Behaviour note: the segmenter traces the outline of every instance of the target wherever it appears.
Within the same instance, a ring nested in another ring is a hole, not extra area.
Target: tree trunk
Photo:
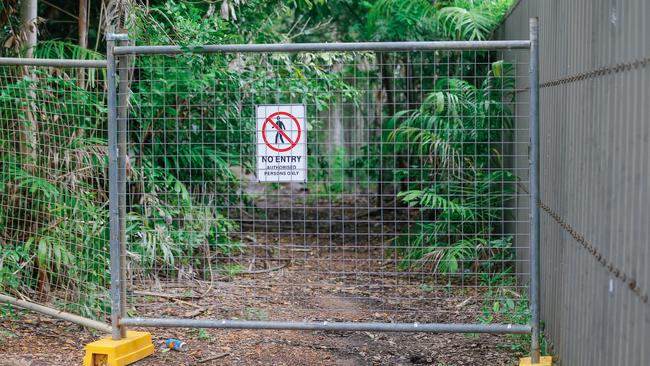
[[[80,47],[85,49],[87,48],[88,34],[88,0],[79,0],[78,26],[78,30],[79,44]]]
[[[416,97],[417,99],[416,86],[416,82],[414,74],[413,61],[410,55],[408,55],[405,63],[404,63],[406,75],[406,110],[412,110],[417,108]],[[410,153],[403,156],[399,157],[398,166],[403,170],[408,171],[409,161],[411,155]],[[408,184],[409,178],[407,177],[400,182],[400,191],[405,191],[409,189]],[[407,144],[409,150],[411,145]],[[395,126],[396,129],[399,126]]]
[[[78,25],[78,32],[79,44],[80,48],[86,49],[88,40],[88,0],[79,0]],[[85,70],[80,68],[78,76],[78,84],[81,89],[85,89]]]
[[[27,102],[23,108],[26,117],[26,121],[19,121],[18,126],[20,138],[19,153],[20,153],[22,162],[26,170],[30,171],[34,168],[36,161],[36,133],[37,129],[35,117],[29,106],[30,106],[29,100],[35,97],[33,91],[29,90],[27,93]],[[24,58],[31,58],[33,54],[33,49],[37,41],[37,0],[22,0],[21,5],[20,14],[21,24],[19,34]],[[21,67],[22,78],[32,78],[31,74],[28,67]]]
[[[393,81],[394,71],[393,66],[390,62],[390,57],[381,52],[378,59],[380,66],[381,91],[378,103],[382,106],[386,106],[386,118],[391,119],[395,113],[394,80]],[[389,162],[384,159],[383,152],[384,143],[383,138],[384,121],[383,108],[379,108],[379,114],[377,122],[378,141],[380,141],[378,154],[379,156],[379,181],[377,185],[377,202],[378,206],[383,206],[383,202],[387,193],[388,183],[386,183],[386,171],[391,169],[385,165]]]
[[[30,101],[36,98],[35,92],[31,89],[26,91],[26,103],[23,109],[26,120],[18,122],[18,126],[20,138],[19,153],[22,166],[25,171],[34,173],[36,171],[38,150],[37,135],[38,128],[35,116],[31,108],[32,103]],[[19,35],[20,37],[23,57],[32,59],[34,48],[37,42],[37,0],[21,0],[20,18],[21,22]],[[38,261],[34,260],[34,268],[38,271],[37,276],[36,293],[41,300],[45,300],[49,291],[49,279],[47,275],[47,267],[41,265]],[[22,77],[32,80],[36,77],[31,74],[29,67],[25,66],[21,68]],[[35,227],[37,222],[33,222]]]
[[[37,41],[37,0],[22,0],[21,3],[20,15],[21,23],[20,35],[24,52],[25,52],[23,56],[27,58],[31,58],[33,53],[33,48]]]
[[[333,158],[336,152],[341,148],[345,147],[344,142],[343,112],[341,102],[340,100],[336,100],[335,102],[330,105],[330,111],[328,119],[329,121],[329,134],[330,132],[329,140],[329,153],[331,158]]]

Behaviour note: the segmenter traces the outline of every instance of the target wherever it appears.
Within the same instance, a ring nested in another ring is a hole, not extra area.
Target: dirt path
[[[159,278],[139,283],[133,289],[130,315],[148,317],[179,317],[203,319],[246,319],[250,320],[412,322],[475,323],[481,311],[481,292],[469,282],[451,291],[436,282],[436,278],[424,270],[398,269],[396,256],[387,254],[387,242],[396,235],[409,213],[397,214],[398,210],[380,212],[381,220],[376,218],[377,211],[369,205],[357,201],[337,206],[303,201],[303,205],[283,205],[281,201],[258,202],[259,216],[242,217],[239,235],[246,244],[246,253],[238,256],[211,256],[209,260],[219,268],[230,268],[230,272],[214,272],[211,281],[195,276],[169,281]],[[156,348],[155,354],[136,365],[371,365],[510,365],[519,355],[512,351],[512,338],[508,336],[447,334],[293,331],[151,329]],[[83,345],[99,337],[76,326],[27,313],[21,320],[5,318],[0,324],[0,365],[73,365],[81,363]],[[188,345],[185,352],[165,351],[162,345],[167,338],[181,339]],[[182,271],[191,274],[191,267]]]

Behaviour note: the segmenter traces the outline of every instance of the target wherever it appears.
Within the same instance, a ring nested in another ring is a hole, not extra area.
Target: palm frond
[[[496,24],[494,18],[490,16],[489,11],[482,7],[473,7],[469,9],[454,6],[441,9],[437,15],[442,32],[447,38],[455,40],[485,40],[491,33]]]
[[[34,58],[41,58],[64,59],[85,60],[101,60],[106,59],[104,55],[89,49],[84,48],[66,41],[49,40],[37,43],[34,52]],[[100,86],[102,81],[106,78],[105,69],[96,69],[92,68],[88,69],[66,68],[59,71],[66,74],[70,79],[75,80],[79,79],[80,72],[83,72],[84,77],[87,81],[87,89],[91,89]]]
[[[369,11],[367,22],[367,30],[373,39],[417,39],[426,34],[429,34],[437,28],[432,23],[435,19],[436,8],[429,0],[412,0],[408,1],[398,0],[378,0]]]

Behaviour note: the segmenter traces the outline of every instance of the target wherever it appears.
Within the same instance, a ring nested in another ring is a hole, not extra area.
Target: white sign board
[[[305,182],[307,178],[307,138],[305,105],[259,105],[256,112],[257,126],[257,176],[260,182]]]

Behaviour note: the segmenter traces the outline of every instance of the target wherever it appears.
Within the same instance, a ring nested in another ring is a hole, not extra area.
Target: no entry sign
[[[307,175],[307,157],[305,111],[304,105],[259,105],[256,112],[257,122],[257,176],[260,182],[305,182]]]

